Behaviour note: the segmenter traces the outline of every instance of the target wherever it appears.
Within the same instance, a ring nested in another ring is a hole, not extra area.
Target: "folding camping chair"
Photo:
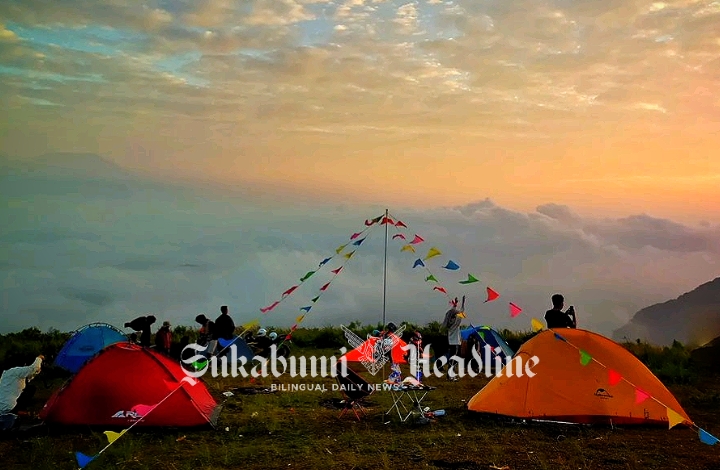
[[[345,399],[344,407],[339,416],[340,418],[351,409],[358,420],[361,420],[358,410],[366,417],[367,413],[361,401],[371,395],[374,391],[374,387],[352,369],[347,366],[347,376],[341,375],[341,364],[337,362],[336,369],[336,379],[339,385],[341,391]]]

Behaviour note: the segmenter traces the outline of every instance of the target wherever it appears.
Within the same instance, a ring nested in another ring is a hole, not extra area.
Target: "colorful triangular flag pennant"
[[[720,440],[706,431],[702,429],[699,429],[699,435],[700,441],[704,443],[704,444],[711,445],[711,446],[717,444]]]
[[[315,303],[320,297],[321,296],[317,296],[312,299],[311,298],[311,302]]]
[[[410,244],[418,244],[424,242],[424,239],[418,235],[416,233],[413,240],[413,241],[410,242]]]
[[[580,361],[583,366],[587,366],[592,360],[592,356],[584,350],[580,350]]]
[[[635,388],[635,400],[636,404],[642,403],[646,400],[651,397],[651,395],[639,388]]]
[[[557,333],[554,333],[554,336],[556,340],[565,341],[566,341],[564,337],[563,337]]]
[[[532,318],[531,322],[532,328],[534,332],[541,331],[544,327],[544,325],[538,320],[534,318]]]
[[[298,286],[294,286],[283,292],[282,296],[283,298],[289,295],[295,290],[299,287]]]
[[[401,238],[401,239],[405,240],[406,238],[404,234],[398,233],[399,234],[395,234],[392,238],[393,240],[397,238]]]
[[[329,281],[328,283],[327,283],[320,288],[320,291],[324,291],[329,287],[330,283]]]
[[[347,259],[349,259],[354,255],[355,251],[353,251],[351,252],[346,254],[343,256]]]
[[[303,307],[299,309],[302,310],[306,312],[309,312],[310,311],[312,307],[310,306],[305,306],[307,307]]]
[[[104,433],[107,437],[109,445],[110,444],[114,442],[124,434],[128,431],[125,429],[119,433],[112,431],[104,431]]]
[[[499,293],[498,293],[491,288],[490,287],[486,287],[487,293],[487,298],[484,302],[489,302],[495,300],[500,297]]]
[[[86,466],[97,457],[95,456],[88,456],[80,452],[75,452],[76,459],[80,468],[82,469]]]
[[[431,281],[438,282],[438,280],[432,274],[428,276],[427,276],[425,280],[427,282]]]
[[[353,240],[358,237],[363,233],[361,232],[356,232],[355,234],[354,232],[350,238],[352,240]]]
[[[413,269],[419,266],[424,267],[425,267],[425,265],[422,260],[418,258],[415,262],[413,266]]]
[[[332,257],[328,257],[319,263],[319,267],[321,267],[327,263],[332,259]]]
[[[675,426],[681,424],[685,421],[685,418],[681,415],[670,408],[666,408],[669,425],[669,429],[671,429]]]
[[[451,260],[449,260],[447,264],[442,268],[446,269],[451,270],[456,270],[460,269],[460,266]]]
[[[395,226],[398,227],[403,227],[407,228],[407,226],[402,222],[398,220],[397,222],[396,220]]]
[[[303,282],[312,276],[316,271],[309,271],[309,272],[305,274],[301,279],[300,277],[300,282]]]
[[[443,293],[447,294],[447,291],[442,287],[437,287],[437,286],[433,288],[433,290],[437,290]]]
[[[401,252],[406,251],[410,251],[414,253],[415,252],[415,248],[411,245],[407,244],[409,245],[405,245],[401,248]]]
[[[519,315],[522,311],[522,309],[513,303],[511,302],[509,303],[510,311],[510,316],[513,318]]]
[[[131,411],[135,412],[137,415],[143,417],[150,413],[157,405],[149,405],[139,404],[132,407]]]
[[[352,245],[359,246],[363,243],[362,242],[368,237],[366,237],[364,238],[363,238],[352,243],[354,244]]]
[[[337,274],[343,269],[343,266],[339,266],[341,267],[335,269],[331,271],[332,273]]]
[[[270,305],[259,310],[263,313],[265,313],[271,310],[275,307],[280,303],[279,301],[275,301]]]
[[[608,372],[608,381],[611,386],[614,386],[618,384],[622,379],[622,375],[614,370],[610,369]]]
[[[301,315],[296,318],[296,323],[301,323],[305,317],[305,315]]]
[[[438,256],[442,254],[441,251],[434,247],[429,250],[427,255],[424,259],[425,261],[433,257]]]
[[[468,276],[467,280],[459,281],[460,284],[468,284],[478,282],[480,281],[471,274],[468,274]]]
[[[343,244],[345,245],[342,245],[336,249],[336,253],[338,254],[343,251],[348,244]]]

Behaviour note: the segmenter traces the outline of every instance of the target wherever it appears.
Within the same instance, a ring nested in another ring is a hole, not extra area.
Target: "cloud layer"
[[[321,199],[332,193],[374,202],[451,204],[481,198],[489,192],[514,207],[532,208],[538,199],[569,201],[586,209],[599,207],[607,211],[621,203],[636,212],[651,204],[677,216],[687,210],[687,197],[705,201],[692,215],[720,214],[720,200],[714,190],[720,177],[720,162],[712,157],[720,131],[720,8],[716,2],[690,0],[660,1],[474,0],[387,1],[377,0],[130,1],[126,0],[44,2],[8,0],[0,4],[0,75],[0,103],[6,112],[0,121],[5,136],[0,150],[13,155],[36,155],[50,150],[87,151],[107,155],[123,165],[172,175],[281,186],[304,192],[313,186]],[[391,188],[379,183],[382,175],[402,175]],[[572,182],[551,184],[558,177]]]
[[[157,184],[137,179],[114,179],[112,184],[97,175],[62,176],[56,171],[4,171],[2,217],[11,222],[0,229],[3,289],[2,332],[28,327],[71,329],[96,320],[121,325],[135,316],[150,312],[175,324],[190,324],[200,311],[215,316],[221,304],[228,304],[238,324],[257,318],[267,325],[290,326],[343,260],[339,255],[275,309],[263,317],[258,309],[272,303],[356,232],[365,229],[364,220],[383,214],[382,207],[325,205],[300,209],[284,206],[262,207],[226,194]],[[407,224],[406,236],[421,235],[425,240],[414,253],[400,251],[402,239],[389,240],[387,319],[422,323],[441,319],[448,302],[412,263],[434,245],[444,253],[426,263],[450,295],[468,295],[468,312],[472,323],[528,330],[531,315],[541,319],[553,293],[562,292],[577,309],[581,326],[609,335],[642,307],[675,297],[719,275],[720,226],[690,226],[646,215],[614,219],[587,219],[565,206],[547,203],[528,213],[509,210],[487,199],[469,205],[431,210],[393,208],[390,213]],[[375,322],[382,318],[383,227],[375,227],[308,315],[304,325],[340,324],[356,320]],[[523,307],[528,316],[510,319],[506,305],[511,301]],[[489,285],[501,293],[500,300],[486,305],[484,288]],[[482,282],[463,286],[458,282],[473,273]],[[450,258],[462,267],[458,272],[441,269]]]

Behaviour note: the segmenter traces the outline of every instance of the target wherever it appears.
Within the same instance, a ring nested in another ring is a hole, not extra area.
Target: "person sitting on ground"
[[[0,377],[0,430],[6,430],[12,428],[17,417],[13,412],[19,412],[19,408],[23,407],[23,402],[27,403],[34,393],[34,387],[28,387],[28,382],[34,378],[40,372],[44,355],[39,355],[31,365],[15,367],[4,371]]]
[[[574,308],[572,305],[566,312],[561,311],[564,306],[564,297],[560,294],[554,294],[551,299],[554,307],[546,312],[545,317],[548,329],[559,328],[576,328],[577,324]]]
[[[124,324],[125,328],[130,328],[137,332],[137,331],[141,331],[140,340],[140,345],[146,347],[151,347],[151,325],[155,323],[156,317],[149,315],[147,316],[139,317],[135,319],[130,322]]]
[[[218,339],[231,340],[234,338],[235,325],[233,320],[228,313],[228,306],[224,305],[221,308],[221,314],[215,321],[213,336],[213,339],[218,340]]]
[[[157,332],[155,336],[155,344],[158,351],[169,355],[172,344],[172,333],[170,330],[170,326],[171,326],[169,321],[164,321],[162,326]]]
[[[260,328],[257,333],[253,339],[255,346],[257,350],[257,354],[262,357],[268,357],[270,353],[270,348],[273,344],[273,340],[267,335],[267,330],[264,328]]]

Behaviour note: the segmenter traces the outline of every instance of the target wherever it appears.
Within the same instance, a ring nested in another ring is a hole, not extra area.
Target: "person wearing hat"
[[[161,328],[157,332],[155,336],[155,344],[158,351],[169,355],[171,350],[172,342],[172,333],[170,330],[170,326],[171,326],[169,321],[164,321]]]

